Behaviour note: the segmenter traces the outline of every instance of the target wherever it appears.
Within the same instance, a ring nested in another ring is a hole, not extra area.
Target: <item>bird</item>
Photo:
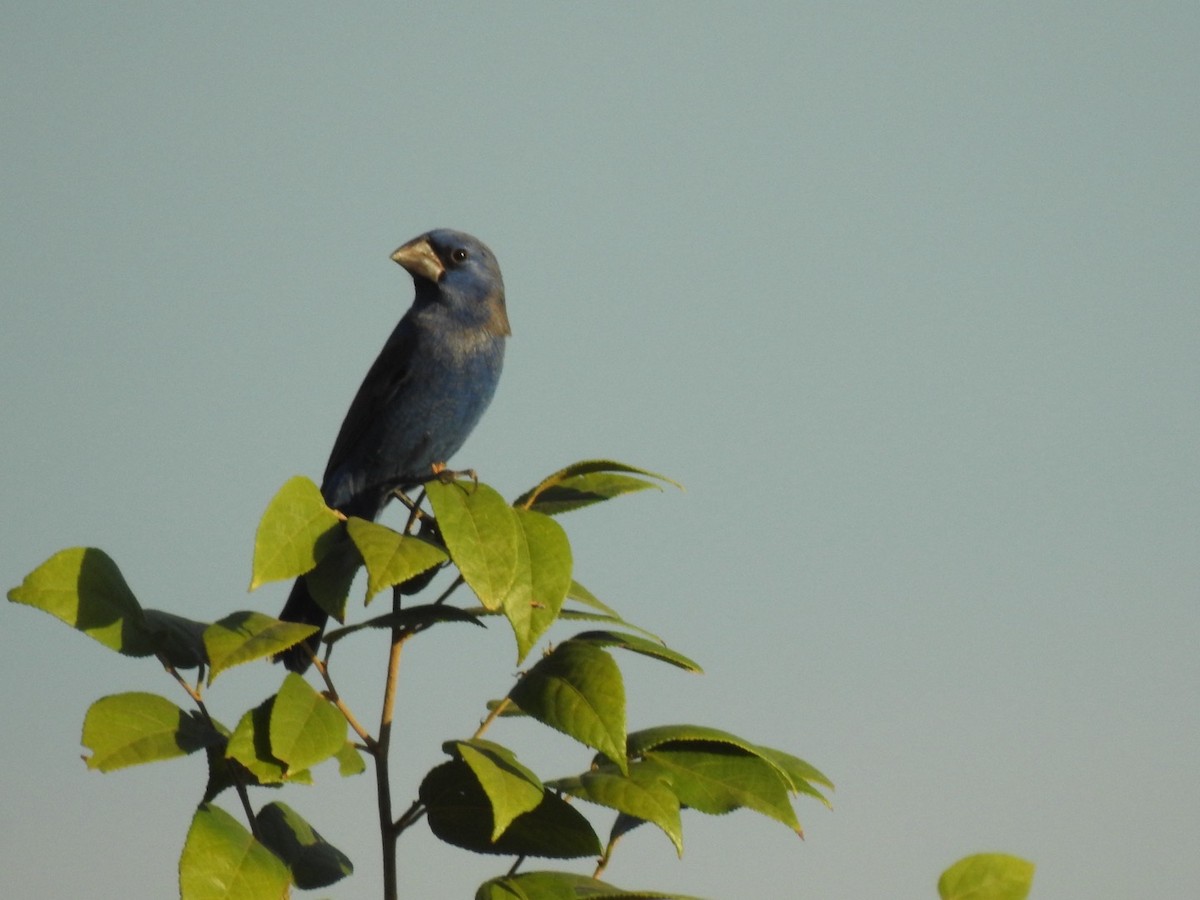
[[[481,240],[460,231],[435,228],[401,245],[390,257],[410,273],[415,286],[414,302],[397,324],[358,389],[335,439],[322,480],[321,493],[327,505],[343,514],[375,521],[398,490],[408,490],[432,478],[462,446],[493,398],[502,369],[506,340],[511,333],[502,277],[495,255]],[[275,655],[289,670],[302,674],[310,665],[329,615],[313,598],[304,576],[298,577],[280,615],[281,620],[318,625],[320,630],[299,644]]]

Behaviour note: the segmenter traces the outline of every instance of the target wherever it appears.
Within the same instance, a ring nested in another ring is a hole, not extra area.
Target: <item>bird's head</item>
[[[498,263],[493,253],[483,242],[468,234],[448,229],[436,229],[407,242],[395,251],[391,258],[406,269],[413,277],[416,288],[416,305],[441,304],[457,318],[488,333],[507,336],[511,333],[506,311],[503,282]]]

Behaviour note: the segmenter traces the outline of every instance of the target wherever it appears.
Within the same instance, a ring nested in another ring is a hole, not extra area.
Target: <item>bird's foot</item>
[[[476,488],[479,483],[478,473],[473,469],[453,470],[447,468],[445,462],[437,462],[432,465],[432,471],[435,478],[444,484],[448,484],[462,477],[469,477]]]

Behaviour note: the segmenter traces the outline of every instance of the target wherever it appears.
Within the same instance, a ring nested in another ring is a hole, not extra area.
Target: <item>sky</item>
[[[318,477],[352,393],[412,295],[411,280],[387,258],[403,242],[438,225],[470,231],[492,246],[503,268],[513,333],[497,398],[456,460],[511,498],[571,460],[606,457],[664,472],[686,486],[564,516],[580,583],[705,667],[705,676],[623,658],[631,728],[684,721],[720,727],[808,759],[836,782],[832,811],[798,800],[806,840],[748,811],[717,819],[685,813],[683,860],[649,828],[626,837],[605,876],[614,883],[718,898],[934,898],[938,873],[965,853],[1004,850],[1037,863],[1033,898],[1186,897],[1200,884],[1200,470],[1200,361],[1199,6],[1181,3],[437,4],[70,3],[4,5],[0,30],[0,279],[0,430],[5,444],[0,580],[6,590],[61,547],[99,545],[115,559],[143,604],[210,621],[237,609],[277,610],[287,586],[247,593],[254,529],[269,498],[294,473]],[[205,774],[195,758],[101,775],[81,763],[80,722],[94,698],[134,689],[187,700],[153,662],[124,659],[30,608],[2,605],[0,894],[25,897],[163,898],[176,893],[176,862]],[[499,625],[479,634],[443,627],[405,651],[395,767],[398,797],[409,797],[447,739],[467,736],[517,672],[511,636]],[[342,781],[329,766],[283,797],[356,861],[355,877],[315,897],[379,895],[370,777]],[[464,898],[508,863],[447,848],[420,827],[400,842],[402,896]],[[548,778],[581,770],[591,754],[543,728],[505,722],[491,733]],[[207,694],[215,715],[231,720],[277,687],[280,671],[260,664],[225,674]],[[364,641],[338,680],[353,706],[374,710],[385,646]]]

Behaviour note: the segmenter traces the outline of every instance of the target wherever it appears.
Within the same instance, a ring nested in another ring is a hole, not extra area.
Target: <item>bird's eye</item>
[[[461,262],[467,259],[468,255],[469,255],[467,250],[461,247],[453,250],[451,254],[451,257],[454,262]]]

